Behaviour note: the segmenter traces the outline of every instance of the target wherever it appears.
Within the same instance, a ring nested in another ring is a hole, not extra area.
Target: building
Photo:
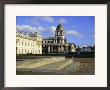
[[[78,45],[78,48],[76,50],[79,52],[95,52],[95,45],[93,46],[84,46],[80,48]]]
[[[64,29],[62,25],[61,21],[60,21],[58,26],[57,27],[55,31],[55,36],[53,37],[43,38],[42,45],[42,49],[43,53],[65,53],[71,51],[71,52],[75,52],[76,46],[75,48],[75,44],[71,44],[67,43],[65,35]]]
[[[95,47],[89,46],[88,47],[84,47],[80,48],[80,52],[94,52],[95,51]]]
[[[42,36],[37,33],[38,32],[33,33],[30,35],[26,34],[28,35],[26,35],[22,33],[23,34],[16,32],[16,54],[42,54]]]

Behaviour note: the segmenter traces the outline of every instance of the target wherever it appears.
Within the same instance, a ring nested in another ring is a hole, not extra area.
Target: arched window
[[[58,32],[58,35],[60,35],[60,32]]]
[[[60,31],[60,35],[62,35],[62,31]]]
[[[59,38],[57,38],[57,43],[59,43]]]

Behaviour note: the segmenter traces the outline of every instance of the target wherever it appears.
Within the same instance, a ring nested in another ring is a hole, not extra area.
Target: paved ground
[[[43,75],[63,75],[61,74],[65,75],[76,74],[91,74],[89,69],[89,73],[87,70],[84,72],[81,71],[81,73],[79,72],[81,70],[77,69],[80,70],[77,72],[76,73],[76,69],[79,64],[80,63],[76,62],[74,62],[72,58],[70,59],[65,59],[65,57],[61,56],[52,56],[44,57],[38,56],[37,58],[29,59],[17,59],[16,68],[16,74],[20,75],[25,74],[27,75],[30,74],[40,75],[38,74]],[[85,61],[90,61],[94,59],[86,59],[87,60]],[[81,57],[79,60],[85,60],[85,59],[81,59]],[[76,60],[78,61],[78,59],[74,59]],[[89,66],[86,65],[88,68],[90,65]],[[94,72],[94,70],[91,71]],[[92,64],[94,64],[93,62]],[[91,66],[93,67],[93,65]],[[93,69],[95,68],[91,68]]]

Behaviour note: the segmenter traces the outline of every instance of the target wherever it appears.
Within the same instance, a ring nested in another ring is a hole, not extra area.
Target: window
[[[34,49],[33,52],[34,54]]]
[[[23,46],[23,41],[22,44]]]
[[[26,47],[26,42],[25,45]]]
[[[26,50],[25,48],[25,52],[26,54]]]
[[[23,50],[22,48],[22,52],[23,54]]]
[[[20,48],[19,50],[19,55],[20,53]]]

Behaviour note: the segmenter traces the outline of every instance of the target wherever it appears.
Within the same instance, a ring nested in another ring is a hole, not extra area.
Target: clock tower
[[[55,36],[57,40],[57,43],[64,44],[65,42],[65,35],[64,28],[63,28],[61,20],[60,20],[55,32]]]

